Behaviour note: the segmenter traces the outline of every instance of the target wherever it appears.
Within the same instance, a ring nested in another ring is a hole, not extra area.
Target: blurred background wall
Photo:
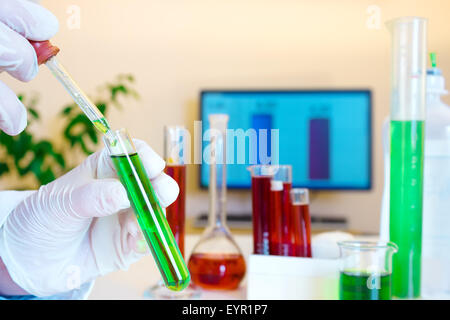
[[[438,63],[445,76],[450,76],[450,2],[438,0],[417,1],[413,0],[321,0],[159,0],[44,0],[40,3],[52,11],[60,20],[60,31],[52,41],[61,48],[60,59],[87,93],[94,93],[97,87],[121,73],[132,73],[136,79],[136,88],[141,97],[139,101],[130,101],[122,111],[112,110],[109,117],[113,126],[127,127],[132,135],[148,142],[157,152],[162,153],[163,143],[163,125],[168,124],[184,124],[193,132],[193,121],[199,118],[199,90],[206,88],[368,88],[373,89],[373,187],[371,191],[319,192],[313,196],[312,213],[349,217],[351,229],[377,233],[383,184],[383,169],[381,135],[382,124],[389,111],[390,54],[390,36],[384,25],[385,21],[398,16],[417,15],[429,18],[429,50],[438,52]],[[41,122],[33,128],[38,136],[51,137],[61,130],[57,115],[70,99],[68,95],[44,67],[31,83],[21,83],[2,73],[0,78],[18,92],[37,92],[40,97],[39,110],[44,116]],[[191,165],[189,171],[187,212],[190,216],[208,210],[207,192],[198,188],[198,167]],[[250,193],[231,191],[229,195],[229,212],[251,210]],[[14,188],[14,179],[2,178],[0,184],[1,189]],[[79,7],[79,25],[73,20]]]

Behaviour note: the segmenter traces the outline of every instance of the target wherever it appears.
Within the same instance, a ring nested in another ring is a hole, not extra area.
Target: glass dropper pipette
[[[105,117],[83,92],[56,58],[60,49],[52,45],[49,41],[37,42],[30,41],[36,52],[39,65],[45,63],[59,81],[65,88],[96,128],[105,134],[104,141],[110,153],[112,161],[121,182],[127,190],[127,194],[136,216],[139,225],[167,288],[176,291],[181,291],[189,285],[190,279],[189,271],[177,245],[155,191],[148,177],[144,167],[131,138],[124,129],[112,131]]]
[[[45,64],[50,69],[53,74],[64,87],[76,103],[85,114],[95,127],[108,137],[112,139],[112,134],[110,126],[106,119],[96,106],[81,89],[75,82],[63,66],[58,60],[56,56],[60,51],[58,47],[54,46],[48,41],[30,41],[36,52],[38,59],[38,65]]]

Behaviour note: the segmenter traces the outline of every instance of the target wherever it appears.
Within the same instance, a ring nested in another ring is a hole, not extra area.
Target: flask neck
[[[209,227],[225,226],[226,224],[226,168],[224,164],[210,163],[210,177],[209,192],[210,196],[209,215],[209,222],[208,220]]]
[[[227,118],[223,119],[219,114],[219,122],[216,118],[215,121],[211,121],[211,127],[210,134],[211,140],[210,149],[210,170],[209,193],[210,198],[209,209],[209,227],[226,226],[226,195],[227,191],[226,180],[226,136]]]

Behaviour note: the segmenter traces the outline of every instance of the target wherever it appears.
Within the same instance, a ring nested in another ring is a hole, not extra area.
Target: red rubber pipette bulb
[[[38,61],[38,65],[45,63],[51,58],[59,53],[60,49],[57,47],[51,44],[52,43],[48,40],[44,41],[35,41],[29,40],[30,44],[32,45],[36,52]]]

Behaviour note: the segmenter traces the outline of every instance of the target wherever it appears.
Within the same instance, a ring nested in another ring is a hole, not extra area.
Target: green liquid
[[[110,129],[109,125],[106,119],[104,118],[99,119],[101,120],[94,120],[93,123],[96,128],[104,134]]]
[[[173,234],[162,210],[154,190],[148,178],[139,156],[136,153],[128,156],[111,156],[121,182],[125,187],[139,224],[155,261],[167,288],[176,291],[180,291],[187,287],[190,281],[190,275],[187,267],[174,238]],[[140,186],[133,172],[133,167],[136,172],[142,185]],[[145,192],[141,192],[141,187]],[[148,202],[151,207],[149,209]]]
[[[340,279],[340,300],[391,300],[391,274],[379,274],[357,273],[353,273],[341,272]]]
[[[422,226],[422,202],[424,135],[424,121],[391,121],[390,200],[390,240],[398,245],[399,250],[393,257],[393,296],[401,298],[411,298],[420,296],[421,250]]]

